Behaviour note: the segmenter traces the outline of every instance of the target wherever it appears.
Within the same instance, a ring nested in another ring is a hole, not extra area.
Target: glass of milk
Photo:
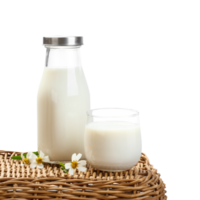
[[[95,168],[104,171],[110,171],[114,172],[127,170],[132,168],[139,161],[141,154],[141,136],[139,122],[139,113],[136,111],[131,109],[113,108],[104,108],[102,109],[97,109],[91,110],[87,112],[87,123],[85,128],[84,143],[85,153],[87,161]]]

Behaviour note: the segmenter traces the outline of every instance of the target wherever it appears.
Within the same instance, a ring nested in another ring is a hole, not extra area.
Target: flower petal
[[[72,161],[76,160],[76,153],[73,154],[71,160],[72,158]]]
[[[34,154],[32,152],[29,158],[30,163],[36,163],[37,156]]]
[[[67,169],[71,168],[71,163],[66,163],[65,165],[65,169]]]
[[[21,155],[22,161],[24,158],[23,154],[25,153],[21,153]]]
[[[43,164],[41,164],[37,165],[38,168],[41,169],[43,168]]]
[[[76,161],[80,161],[79,160],[82,156],[82,154],[80,152],[76,157]]]
[[[75,174],[74,173],[74,169],[72,168],[70,168],[68,173],[71,175]]]
[[[31,152],[29,160],[30,159],[36,159],[38,157],[33,153]]]
[[[34,168],[38,165],[35,163],[31,163],[30,166],[30,168]]]
[[[83,166],[87,164],[86,160],[81,160],[78,162],[80,167],[81,164],[82,166],[83,164]]]
[[[78,170],[84,172],[86,172],[86,167],[77,167]]]
[[[39,156],[42,158],[44,158],[45,154],[40,150]]]
[[[32,154],[32,152],[28,152],[26,156],[28,158],[30,158]]]
[[[50,161],[49,156],[45,156],[44,155],[43,162],[49,162]]]

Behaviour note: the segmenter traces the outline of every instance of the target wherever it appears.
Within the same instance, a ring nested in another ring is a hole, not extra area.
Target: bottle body
[[[38,103],[38,150],[42,150],[47,156],[48,154],[51,160],[71,160],[71,155],[74,153],[82,153],[85,159],[84,150],[84,130],[87,119],[86,118],[86,111],[90,109],[90,101],[89,92],[85,77],[83,72],[82,67],[70,61],[70,62],[63,64],[65,65],[58,64],[56,67],[55,61],[53,65],[51,65],[48,63],[44,70],[41,82],[39,87],[38,94],[37,105]],[[70,56],[71,52],[69,53],[63,53],[63,51],[61,56]],[[51,53],[48,54],[47,59],[53,59]],[[66,50],[70,52],[70,49]],[[58,52],[55,53],[60,55]],[[67,64],[72,63],[69,65]]]

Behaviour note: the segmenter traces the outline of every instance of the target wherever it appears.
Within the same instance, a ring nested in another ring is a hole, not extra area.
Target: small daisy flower
[[[72,175],[73,175],[74,171],[76,168],[80,171],[85,172],[86,170],[86,166],[85,168],[86,162],[85,160],[80,160],[80,159],[82,156],[83,155],[79,153],[77,156],[75,152],[72,156],[72,160],[71,163],[66,163],[65,165],[65,169],[69,169],[69,172],[68,173]]]
[[[30,160],[31,165],[29,166],[32,168],[38,167],[38,168],[42,169],[43,167],[43,162],[48,162],[50,161],[48,156],[44,156],[46,155],[41,151],[40,150],[39,156],[36,156],[36,155],[32,153]]]
[[[30,164],[30,160],[32,152],[28,152],[26,155],[26,156],[25,158],[23,154],[25,153],[23,153],[21,154],[22,162],[22,163],[26,165]]]

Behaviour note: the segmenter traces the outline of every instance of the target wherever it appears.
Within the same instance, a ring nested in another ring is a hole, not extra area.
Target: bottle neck
[[[80,46],[68,47],[57,47],[59,46],[53,47],[52,46],[50,47],[46,46],[46,58],[45,67],[52,68],[70,68],[81,67],[80,50]]]

